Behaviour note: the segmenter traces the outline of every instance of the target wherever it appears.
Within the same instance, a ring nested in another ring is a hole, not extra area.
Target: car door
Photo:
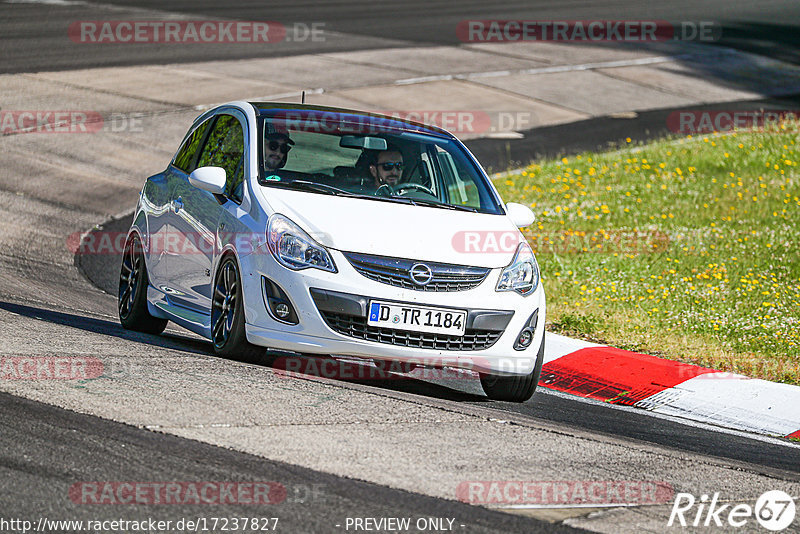
[[[177,253],[170,257],[169,272],[170,284],[175,291],[169,297],[173,303],[205,313],[210,313],[211,301],[212,269],[214,258],[219,246],[217,237],[223,207],[234,196],[235,190],[226,191],[227,195],[214,195],[193,186],[186,177],[178,182],[174,195],[174,220],[178,236]],[[233,185],[237,179],[241,183],[244,170],[244,134],[243,120],[233,115],[236,111],[230,110],[216,115],[194,167],[215,166],[225,169],[228,184]]]
[[[191,128],[173,159],[165,171],[148,179],[142,199],[142,204],[148,215],[148,239],[146,244],[148,269],[148,274],[152,285],[167,293],[171,292],[168,282],[169,258],[174,252],[171,246],[176,236],[175,222],[171,219],[174,214],[174,195],[179,183],[186,180],[188,173],[192,171],[201,147],[212,121],[209,119]]]
[[[172,187],[170,183],[170,169],[148,178],[145,183],[140,201],[140,205],[147,217],[146,234],[143,240],[149,283],[155,287],[161,288],[166,280],[166,254],[163,244],[168,234],[168,223]]]

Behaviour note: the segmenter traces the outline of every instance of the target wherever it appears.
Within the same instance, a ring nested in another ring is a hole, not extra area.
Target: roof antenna
[[[305,91],[303,90],[301,94],[301,104],[304,104],[305,102]]]

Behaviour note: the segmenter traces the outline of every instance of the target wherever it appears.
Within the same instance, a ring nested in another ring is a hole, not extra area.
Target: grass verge
[[[613,346],[770,380],[800,385],[800,154],[797,123],[787,123],[762,132],[739,132],[665,140],[609,153],[589,153],[531,166],[494,182],[505,200],[531,205],[538,218],[525,234],[536,252],[548,297],[548,330],[603,342]]]

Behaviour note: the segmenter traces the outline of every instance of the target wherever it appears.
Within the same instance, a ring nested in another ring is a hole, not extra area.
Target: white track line
[[[437,81],[460,80],[469,80],[493,77],[501,77],[513,75],[542,74],[582,71],[604,68],[610,68],[647,65],[678,61],[691,58],[693,54],[683,54],[670,56],[659,56],[646,58],[589,63],[573,65],[566,65],[547,67],[541,67],[526,69],[494,71],[428,76],[403,79],[395,81],[395,85],[405,85]]]
[[[635,414],[644,415],[677,423],[696,428],[745,438],[775,445],[780,445],[792,448],[800,448],[800,444],[783,439],[747,432],[689,419],[675,415],[670,415],[634,407],[603,402],[555,390],[548,389],[541,385],[537,390],[537,394],[542,393],[588,404],[599,405],[608,408],[630,412]]]

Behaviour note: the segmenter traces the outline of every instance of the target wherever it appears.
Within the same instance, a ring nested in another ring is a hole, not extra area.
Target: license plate
[[[444,334],[458,336],[463,335],[465,330],[466,316],[466,311],[416,306],[372,301],[369,308],[368,325],[410,331]]]

